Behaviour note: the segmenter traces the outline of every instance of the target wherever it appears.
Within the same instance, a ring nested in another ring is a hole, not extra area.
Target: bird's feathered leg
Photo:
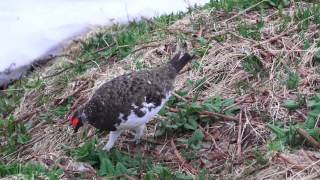
[[[110,150],[114,145],[114,144],[122,132],[122,130],[118,130],[116,131],[111,131],[109,134],[109,139],[106,145],[104,146],[103,150],[110,151]]]

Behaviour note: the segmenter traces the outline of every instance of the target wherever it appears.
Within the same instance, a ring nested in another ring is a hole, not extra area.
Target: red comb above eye
[[[76,127],[79,121],[79,120],[80,119],[77,118],[73,119],[71,123],[73,127]]]

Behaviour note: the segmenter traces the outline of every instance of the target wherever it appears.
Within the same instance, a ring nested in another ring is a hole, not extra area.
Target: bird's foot
[[[142,137],[143,137],[143,133],[145,128],[145,124],[144,124],[140,126],[138,126],[135,130],[135,135],[133,140],[135,141],[135,144],[139,144]]]
[[[135,138],[126,140],[124,141],[126,142],[138,144],[140,144],[141,140],[142,139],[138,138],[140,139]]]
[[[104,150],[108,152],[110,151],[113,146],[108,144],[106,144],[103,148],[102,150]]]
[[[137,144],[140,144],[141,140],[140,138],[138,139],[134,138],[133,140],[137,146]]]

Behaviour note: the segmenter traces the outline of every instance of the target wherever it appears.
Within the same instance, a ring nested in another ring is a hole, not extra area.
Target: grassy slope
[[[134,178],[155,179],[170,179],[174,177],[182,179],[195,178],[203,179],[222,176],[226,178],[254,177],[283,178],[288,175],[295,178],[318,176],[315,163],[320,157],[316,150],[320,143],[319,123],[320,105],[319,87],[320,71],[319,37],[320,11],[319,6],[298,2],[287,6],[285,1],[275,1],[261,2],[226,0],[218,3],[212,2],[203,7],[190,8],[189,13],[164,16],[123,26],[114,26],[89,35],[71,45],[66,51],[67,56],[56,60],[53,65],[37,71],[1,92],[0,107],[1,158],[0,177],[19,174],[52,177],[70,177],[103,176],[126,179]],[[65,116],[86,100],[94,88],[104,81],[126,72],[157,66],[167,60],[173,51],[184,46],[197,57],[178,78],[176,84],[176,94],[162,111],[148,126],[147,137],[139,146],[124,141],[131,138],[130,133],[125,134],[112,152],[107,154],[99,150],[105,141],[104,135],[89,127],[83,128],[79,134],[72,135],[65,120]]]

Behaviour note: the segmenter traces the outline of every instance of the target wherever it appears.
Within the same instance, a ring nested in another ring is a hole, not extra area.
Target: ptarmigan
[[[111,80],[103,84],[98,88],[87,102],[76,110],[73,116],[69,116],[68,118],[75,132],[85,123],[89,123],[97,129],[110,131],[108,143],[102,149],[109,151],[113,146],[120,134],[127,129],[131,129],[135,131],[135,135],[134,140],[138,143],[143,134],[147,122],[159,112],[171,95],[173,87],[174,80],[178,73],[192,58],[187,52],[181,58],[179,52],[167,63],[159,67],[148,70],[143,70],[122,75]]]

